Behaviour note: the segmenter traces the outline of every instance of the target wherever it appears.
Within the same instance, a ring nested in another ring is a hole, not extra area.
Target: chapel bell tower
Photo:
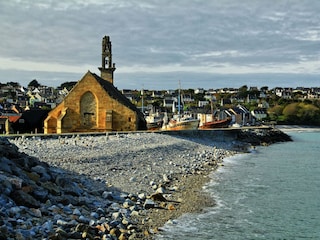
[[[99,69],[101,73],[101,78],[102,78],[107,81],[108,81],[113,84],[113,73],[115,70],[115,63],[112,62],[112,47],[111,43],[110,38],[109,36],[104,36],[102,40],[102,65]]]

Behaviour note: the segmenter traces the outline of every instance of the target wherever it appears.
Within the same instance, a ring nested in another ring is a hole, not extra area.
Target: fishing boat
[[[219,119],[215,118],[215,113],[217,113],[218,112],[214,112],[213,101],[213,99],[211,99],[211,114],[208,118],[209,118],[209,122],[208,120],[207,122],[207,115],[204,115],[204,120],[201,119],[199,129],[207,129],[220,128],[224,128],[228,127],[231,122],[232,119],[231,118]]]
[[[150,130],[158,130],[162,127],[163,123],[163,117],[160,113],[156,112],[157,113],[152,113],[145,117],[147,125],[147,129]]]
[[[193,116],[187,115],[182,116],[180,115],[176,115],[166,124],[163,125],[162,130],[194,130],[198,129],[199,124],[199,120],[192,117]]]
[[[216,120],[215,120],[207,122],[202,123],[199,127],[199,129],[205,129],[220,128],[224,128],[228,127],[231,121],[231,118],[226,118],[228,119]]]
[[[200,120],[193,117],[192,115],[188,114],[181,114],[181,97],[180,88],[179,86],[178,101],[178,114],[174,115],[168,122],[168,119],[167,114],[165,114],[162,130],[194,130],[198,129],[199,124]]]

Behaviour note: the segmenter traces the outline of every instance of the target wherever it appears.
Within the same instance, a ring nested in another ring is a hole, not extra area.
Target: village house
[[[154,98],[163,98],[164,95],[162,91],[152,91],[152,95],[150,95]]]
[[[252,116],[250,112],[247,108],[242,105],[238,105],[225,111],[228,112],[229,117],[231,117],[232,121],[230,121],[234,124],[239,124],[240,126],[244,126],[249,124],[253,124],[253,120]]]
[[[278,87],[274,89],[275,91],[275,95],[277,95],[279,97],[286,99],[291,99],[292,97],[292,88],[282,88]]]
[[[252,116],[256,118],[256,119],[260,121],[266,118],[267,118],[268,114],[267,115],[267,110],[262,108],[260,109],[255,109],[251,111]]]
[[[206,91],[202,88],[198,88],[194,90],[194,94],[202,94]]]
[[[44,132],[49,133],[91,132],[120,131],[133,131],[146,129],[146,123],[143,114],[113,85],[114,81],[113,77],[115,69],[115,65],[112,61],[112,52],[111,43],[109,37],[105,36],[102,41],[102,65],[99,69],[101,73],[101,77],[89,71],[82,77],[58,106],[50,112],[44,122]]]

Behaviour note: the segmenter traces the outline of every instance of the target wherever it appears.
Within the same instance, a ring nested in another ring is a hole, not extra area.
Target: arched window
[[[96,101],[95,96],[90,92],[86,92],[81,98],[80,102],[80,106],[81,122],[82,127],[89,129],[97,126],[97,122]]]

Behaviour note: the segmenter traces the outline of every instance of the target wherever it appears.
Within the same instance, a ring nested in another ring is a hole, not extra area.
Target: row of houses
[[[266,88],[249,87],[247,98],[239,97],[239,89],[237,88],[206,89],[200,88],[194,89],[192,93],[188,92],[181,95],[182,102],[187,103],[193,103],[196,101],[194,96],[198,94],[203,94],[203,100],[197,100],[197,103],[198,107],[202,107],[210,103],[211,100],[216,101],[216,96],[219,95],[228,94],[229,98],[222,98],[218,104],[222,106],[229,103],[244,103],[264,99],[273,95],[286,99],[291,99],[297,96],[303,99],[320,99],[320,88],[316,87],[312,88],[296,87],[298,88],[282,88],[278,87],[270,90]],[[13,105],[21,111],[30,109],[31,108],[46,108],[53,109],[60,103],[69,92],[66,88],[62,89],[56,89],[52,87],[44,86],[26,88],[17,83],[13,84],[1,84],[0,91],[0,109],[9,108]],[[165,90],[161,91],[157,90],[147,90],[145,89],[140,91],[136,90],[122,89],[121,93],[134,103],[140,102],[142,97],[145,102],[152,102],[161,99],[161,105],[168,108],[172,107],[174,102],[177,102],[177,98],[178,90]],[[255,94],[249,94],[253,92]]]
[[[245,99],[240,99],[237,94],[239,90],[234,88],[228,89],[227,88],[214,90],[194,89],[193,93],[182,94],[181,97],[182,102],[181,109],[186,105],[196,102],[196,108],[190,109],[195,115],[200,114],[205,114],[209,115],[207,106],[212,101],[215,105],[219,105],[221,109],[218,118],[231,117],[234,123],[241,125],[251,125],[267,117],[267,112],[268,104],[261,100],[273,94],[281,98],[289,99],[294,97],[294,94],[299,94],[305,98],[310,99],[315,99],[319,98],[320,92],[320,88],[276,88],[269,91],[249,88],[249,92],[255,90],[260,94],[252,96],[248,94]],[[0,90],[0,99],[3,99],[0,103],[0,133],[19,132],[43,132],[43,123],[49,111],[57,106],[69,92],[66,88],[58,91],[52,88],[43,86],[36,88],[26,88],[19,86],[14,87],[10,86],[2,86]],[[173,113],[178,111],[178,99],[177,90],[155,91],[143,90],[142,92],[135,90],[121,90],[123,95],[132,102],[138,101],[144,99],[146,105],[139,108],[146,115],[150,112],[157,111],[151,103],[155,100],[160,100],[162,109]],[[260,101],[256,109],[252,111],[250,111],[240,104],[251,101]],[[229,94],[230,98],[221,98],[218,103],[216,96],[219,94]],[[203,100],[195,100],[194,94],[203,94]],[[222,106],[228,106],[234,103],[237,103],[236,107],[226,109]]]
[[[102,43],[102,66],[98,68],[101,74],[99,76],[89,71],[78,81],[70,91],[66,89],[59,89],[43,86],[25,88],[16,83],[0,84],[0,131],[7,133],[16,132],[42,132],[47,133],[123,131],[146,130],[145,115],[156,106],[163,108],[162,110],[173,113],[179,108],[189,107],[185,110],[191,111],[195,114],[208,114],[208,104],[213,103],[221,107],[215,111],[219,118],[231,117],[233,122],[240,125],[255,124],[256,120],[263,119],[266,113],[267,106],[266,101],[260,101],[272,94],[285,98],[296,96],[303,98],[320,98],[319,88],[299,88],[295,89],[277,88],[269,91],[266,87],[259,89],[255,87],[213,89],[205,90],[201,88],[182,91],[181,95],[179,90],[156,91],[118,90],[114,85],[113,74],[116,68],[112,60],[111,42],[109,36],[104,36]],[[251,112],[243,106],[245,101],[249,102],[254,101],[259,102],[258,109]],[[245,89],[246,95],[242,94]],[[183,104],[178,106],[178,102]],[[232,103],[235,107],[230,106]]]

